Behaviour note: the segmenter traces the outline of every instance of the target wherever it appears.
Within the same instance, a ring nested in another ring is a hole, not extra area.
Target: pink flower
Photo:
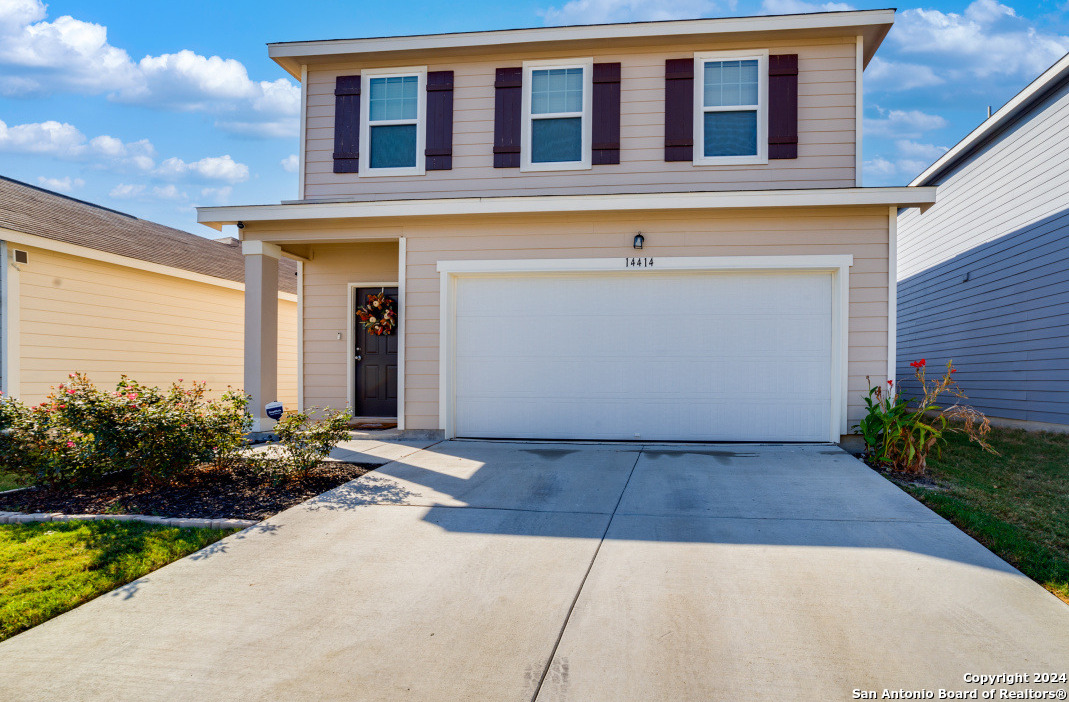
[[[66,445],[68,449],[69,448],[73,448],[75,445],[73,441],[67,441]]]

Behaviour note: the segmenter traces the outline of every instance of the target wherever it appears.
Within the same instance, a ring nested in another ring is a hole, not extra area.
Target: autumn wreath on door
[[[392,334],[396,327],[397,316],[393,300],[386,296],[384,289],[377,294],[367,295],[367,303],[356,311],[356,316],[370,334],[379,336]]]

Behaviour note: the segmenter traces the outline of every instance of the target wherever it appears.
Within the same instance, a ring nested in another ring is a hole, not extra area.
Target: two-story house
[[[860,188],[862,73],[893,22],[893,10],[881,10],[270,44],[270,56],[302,84],[299,200],[282,204],[200,208],[199,221],[209,225],[238,224],[246,258],[246,387],[259,411],[276,395],[275,275],[280,256],[300,261],[300,402],[306,406],[352,407],[357,416],[393,420],[403,429],[439,431],[448,437],[662,440],[837,441],[859,420],[868,377],[882,384],[894,370],[896,209],[932,205],[935,188]],[[368,296],[383,290],[397,302],[399,325],[387,336],[370,335],[355,314]]]

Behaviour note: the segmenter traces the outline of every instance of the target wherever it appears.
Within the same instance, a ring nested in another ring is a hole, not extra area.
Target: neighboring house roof
[[[218,241],[202,237],[5,177],[0,176],[0,229],[7,229],[52,240],[244,284],[244,261],[239,242],[235,240]],[[294,261],[283,259],[279,267],[279,287],[281,292],[297,293],[296,275],[297,267]]]
[[[946,153],[926,169],[911,182],[911,186],[937,185],[970,158],[1015,125],[1032,114],[1035,108],[1054,92],[1064,87],[1069,80],[1069,53],[1058,61]]]
[[[871,10],[622,23],[405,36],[284,42],[268,44],[269,56],[300,81],[302,65],[334,61],[345,55],[382,55],[399,56],[434,52],[439,55],[470,53],[473,48],[480,53],[521,50],[532,45],[552,42],[562,48],[595,42],[603,48],[618,44],[632,46],[643,44],[664,43],[665,39],[679,41],[721,39],[735,41],[746,41],[776,33],[789,32],[793,35],[818,37],[850,35],[863,37],[865,65],[869,61],[893,24],[894,9]]]

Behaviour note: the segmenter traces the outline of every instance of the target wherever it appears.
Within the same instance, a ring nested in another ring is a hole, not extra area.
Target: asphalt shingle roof
[[[28,234],[244,284],[244,262],[239,243],[232,239],[226,242],[215,241],[8,178],[0,176],[0,227]],[[296,262],[282,259],[279,269],[279,287],[282,292],[297,293]]]

